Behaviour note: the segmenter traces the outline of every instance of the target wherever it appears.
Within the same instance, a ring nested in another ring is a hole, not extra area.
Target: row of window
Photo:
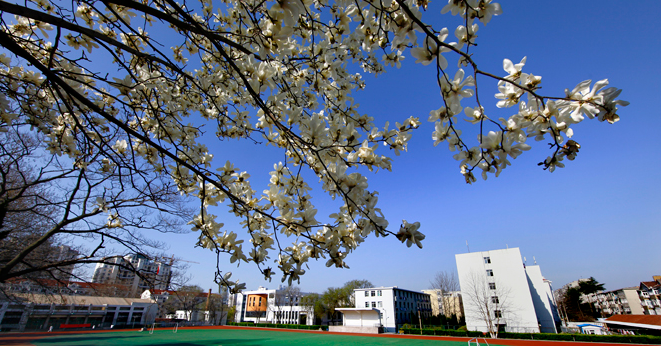
[[[378,296],[382,296],[382,292],[381,290],[375,291],[367,291],[366,289],[365,293],[365,297],[373,296],[371,297]]]
[[[256,296],[251,296],[250,298],[249,296],[248,306],[255,306],[256,300],[256,298],[259,298],[258,305],[258,306],[262,306],[262,298],[261,296],[257,297]]]
[[[383,305],[382,306],[382,301],[374,302],[375,301],[371,302],[365,302],[365,307],[368,308],[371,306],[373,308],[379,307],[380,309]]]

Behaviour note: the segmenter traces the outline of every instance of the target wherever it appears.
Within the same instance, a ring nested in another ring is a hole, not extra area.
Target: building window
[[[497,318],[502,318],[502,314],[501,310],[494,310],[494,317]]]
[[[365,297],[368,297],[369,295],[369,291],[365,291]]]
[[[498,304],[499,302],[499,300],[497,296],[492,296],[491,298],[491,302],[494,304]]]
[[[493,271],[494,270],[488,269],[486,270],[487,276],[494,276]]]
[[[490,264],[491,262],[490,257],[484,257],[484,263],[486,264]]]
[[[494,290],[496,289],[496,284],[494,283],[489,283],[489,289]]]
[[[378,303],[378,307],[382,307],[383,306],[382,301],[379,301]]]
[[[365,307],[368,308],[369,308],[370,305],[369,302],[365,302]]]
[[[376,302],[372,302],[372,308],[376,308]]]
[[[375,295],[375,291],[371,291],[371,296],[374,297]]]
[[[377,292],[377,296],[382,296],[382,291],[380,290],[378,291]]]

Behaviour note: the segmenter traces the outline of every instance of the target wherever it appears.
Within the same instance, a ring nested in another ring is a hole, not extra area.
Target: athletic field
[[[148,331],[127,330],[123,331],[98,331],[20,334],[0,335],[0,345],[25,346],[113,346],[117,345],[126,346],[377,346],[381,345],[404,346],[466,346],[469,338],[399,335],[373,335],[337,333],[313,331],[295,331],[254,328],[228,327],[193,327],[179,329],[175,334],[172,328],[154,330],[153,334]],[[587,346],[616,345],[608,344],[521,340],[487,339],[489,345],[498,345],[521,346],[525,345],[538,346]],[[481,339],[479,345],[485,345]]]

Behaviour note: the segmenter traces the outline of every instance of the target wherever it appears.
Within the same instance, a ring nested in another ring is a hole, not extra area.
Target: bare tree
[[[194,313],[195,312],[200,310],[204,305],[206,300],[206,296],[204,293],[202,288],[196,285],[188,285],[179,288],[173,295],[168,298],[166,308],[171,313],[175,312],[178,310],[183,310],[185,315],[185,319],[190,321]]]
[[[497,338],[498,332],[504,328],[508,322],[511,323],[515,322],[516,316],[510,297],[510,291],[505,284],[491,280],[481,272],[471,272],[462,286],[462,295],[467,322],[469,318],[474,318],[479,320],[483,325],[492,338]]]
[[[300,304],[301,295],[301,291],[299,287],[294,285],[289,285],[277,290],[273,294],[272,304],[268,305],[269,311],[273,312],[273,321],[276,323],[284,323],[281,321],[286,320],[289,324],[291,321],[291,316],[293,316],[294,306]],[[288,314],[284,313],[288,312]]]
[[[440,314],[444,315],[447,317],[458,317],[461,313],[461,297],[455,293],[460,291],[459,282],[455,272],[440,271],[436,275],[430,282],[430,287],[435,290],[438,297],[438,302]]]
[[[103,151],[91,146],[81,149],[87,152],[85,163],[72,161],[50,153],[39,135],[29,132],[26,124],[0,125],[0,283],[8,283],[14,280],[33,280],[54,279],[61,282],[73,279],[84,281],[73,269],[80,265],[101,263],[114,264],[114,259],[128,254],[139,254],[151,259],[158,255],[164,246],[152,232],[181,232],[180,228],[190,216],[174,184],[157,172],[136,166],[132,169],[116,165],[104,156]],[[119,265],[125,270],[135,271],[130,262]],[[147,282],[151,279],[147,273],[135,273]]]

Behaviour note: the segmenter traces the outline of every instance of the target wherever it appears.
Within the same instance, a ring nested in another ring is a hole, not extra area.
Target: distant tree
[[[355,299],[354,290],[356,289],[373,287],[373,284],[368,280],[352,280],[345,283],[342,287],[340,293],[343,297],[341,300],[342,307],[355,307]]]
[[[69,280],[84,281],[73,269],[80,265],[103,263],[114,264],[113,259],[130,253],[152,258],[162,253],[163,245],[155,234],[146,237],[143,232],[181,232],[180,228],[190,216],[189,208],[185,207],[175,185],[159,172],[120,168],[104,158],[102,153],[89,149],[89,162],[84,163],[69,160],[49,151],[43,135],[29,131],[30,126],[26,124],[5,124],[0,121],[0,284],[16,280],[54,279],[64,282]],[[134,272],[148,284],[152,278],[146,273],[136,272],[129,262],[120,265],[122,269]]]
[[[188,285],[178,288],[166,301],[166,308],[168,313],[172,314],[178,310],[184,310],[186,320],[190,320],[194,312],[197,311],[202,310],[206,301],[206,297],[203,292],[205,291],[200,286],[194,285]]]
[[[217,320],[219,324],[222,324],[223,316],[227,315],[227,319],[229,319],[229,308],[226,302],[227,300],[227,287],[218,285],[222,288],[221,289],[218,295],[212,294],[209,298],[208,309],[209,317],[209,321],[215,324]]]
[[[322,300],[322,295],[315,293],[309,293],[301,297],[300,304],[302,306],[309,311],[313,311],[315,322],[312,324],[321,324],[321,320],[327,315],[326,307]]]
[[[235,316],[236,312],[236,307],[234,306],[230,306],[228,310],[228,313],[227,322],[235,322],[237,321]]]
[[[336,310],[337,308],[346,307],[355,307],[355,302],[354,289],[373,287],[373,284],[367,280],[352,280],[345,283],[343,286],[338,288],[332,287],[327,288],[321,296],[320,299],[324,312],[330,317],[331,323],[341,318],[340,315]]]
[[[275,291],[274,304],[270,305],[270,309],[274,314],[274,321],[279,324],[282,320],[285,312],[289,311],[289,316],[292,316],[293,308],[294,305],[299,303],[301,296],[301,289],[297,286],[289,285],[283,289]]]
[[[453,324],[458,323],[458,319],[461,312],[461,302],[456,300],[460,299],[452,294],[455,292],[460,291],[460,287],[458,279],[455,272],[441,271],[443,272],[438,272],[430,282],[430,287],[438,293],[440,315],[443,315],[443,320],[449,319],[453,320]]]
[[[587,296],[604,290],[604,284],[597,281],[593,276],[588,279],[578,281],[578,286],[567,288],[561,295],[559,301],[560,309],[566,316],[569,321],[592,321],[596,320],[596,312],[593,306],[588,300]]]
[[[341,315],[335,310],[338,308],[343,307],[347,305],[347,303],[343,303],[347,297],[346,296],[343,289],[339,288],[330,287],[325,290],[321,296],[321,302],[323,306],[323,309],[329,318],[331,324],[335,322],[339,317]]]

